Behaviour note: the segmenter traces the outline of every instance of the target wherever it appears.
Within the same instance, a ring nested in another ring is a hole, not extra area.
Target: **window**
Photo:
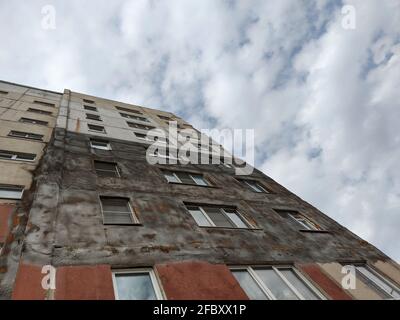
[[[275,210],[278,214],[285,218],[291,219],[293,221],[297,223],[297,225],[302,227],[302,230],[315,231],[321,231],[322,229],[316,224],[298,212],[297,211],[283,210]]]
[[[13,199],[17,200],[21,199],[23,194],[24,188],[21,186],[6,185],[0,184],[0,198],[3,199]]]
[[[165,120],[169,122],[170,121],[172,121],[172,118],[167,116],[159,115],[158,116],[159,118],[163,120]]]
[[[84,105],[84,109],[90,111],[98,112],[97,107],[92,106]]]
[[[88,128],[89,130],[98,132],[102,133],[106,133],[105,128],[101,126],[90,124],[88,124]]]
[[[149,138],[146,134],[134,132],[134,135],[139,139],[149,141],[155,141]]]
[[[33,108],[27,108],[29,109],[26,111],[31,112],[42,114],[45,115],[52,115],[52,112],[42,110]]]
[[[387,279],[377,272],[371,268],[366,265],[355,265],[356,272],[360,279],[369,287],[373,290],[384,299],[393,299],[400,300],[400,288],[396,286]]]
[[[54,109],[55,105],[56,104],[46,102],[40,101],[35,100],[34,103],[37,104],[42,105],[48,107],[53,107]]]
[[[23,153],[11,151],[4,150],[0,150],[0,159],[10,160],[25,161],[34,161],[36,157],[36,155],[34,154]]]
[[[48,124],[48,122],[40,120],[33,119],[27,118],[22,117],[19,121],[25,123],[29,123],[38,125],[47,126]]]
[[[164,149],[158,149],[154,151],[154,153],[149,154],[150,156],[159,158],[177,161],[181,160],[177,157],[177,150],[175,149],[168,149],[170,148]]]
[[[204,227],[214,227],[237,228],[252,228],[252,226],[238,213],[236,209],[221,207],[188,205],[187,209],[190,213],[198,225]]]
[[[101,117],[99,115],[91,114],[87,113],[86,115],[86,119],[98,121],[102,121]]]
[[[90,139],[90,144],[91,148],[103,150],[111,150],[111,146],[109,142],[104,140],[92,139]]]
[[[209,183],[204,179],[203,175],[199,174],[191,173],[180,172],[166,171],[167,170],[163,171],[164,175],[168,182],[173,183],[190,184],[194,184],[202,186],[209,186]]]
[[[0,94],[5,95],[9,94],[8,93],[7,91],[0,90]]]
[[[94,161],[94,165],[96,172],[98,176],[107,177],[115,177],[119,178],[120,177],[120,173],[118,167],[116,163],[106,162],[98,161]]]
[[[95,102],[95,101],[87,99],[83,99],[83,102],[91,104],[94,104]]]
[[[163,297],[157,279],[153,270],[151,269],[137,269],[139,270],[119,271],[113,272],[113,279],[115,296],[117,300],[159,300],[163,299]]]
[[[231,271],[239,283],[250,299],[259,300],[317,300],[324,299],[324,296],[301,275],[295,268],[291,267],[241,267],[237,268],[232,268]]]
[[[137,110],[130,109],[122,107],[116,106],[116,110],[117,109],[121,111],[129,112],[138,114],[142,114],[143,113]]]
[[[154,127],[140,124],[131,122],[127,122],[127,123],[130,127],[139,129],[144,130],[151,130],[156,128]]]
[[[104,224],[115,224],[119,225],[132,224],[139,223],[135,215],[134,215],[128,198],[110,197],[100,197],[102,210],[103,214],[103,220]]]
[[[120,113],[121,116],[127,118],[136,120],[146,122],[150,122],[147,118],[138,116],[125,113]]]
[[[269,193],[261,184],[256,181],[252,180],[237,179],[241,182],[241,183],[249,189],[254,192],[261,193]]]
[[[24,132],[19,131],[11,130],[8,136],[18,138],[22,138],[26,139],[37,140],[42,141],[44,136],[44,135],[37,134]]]

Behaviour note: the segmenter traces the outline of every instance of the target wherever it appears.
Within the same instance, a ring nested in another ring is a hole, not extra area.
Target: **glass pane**
[[[120,212],[131,212],[127,199],[117,198],[101,198],[102,205],[103,209],[103,211]]]
[[[136,273],[134,274],[116,274],[115,277],[118,295],[119,300],[155,300],[156,298],[155,292],[152,283],[149,273]]]
[[[223,214],[221,209],[219,208],[205,207],[204,209],[208,215],[217,227],[235,227],[235,226],[232,221],[231,221]]]
[[[194,183],[192,178],[189,175],[189,174],[181,172],[176,172],[176,174],[182,182],[183,183],[188,184],[192,184]]]
[[[297,296],[294,293],[284,282],[276,273],[273,269],[255,269],[255,271],[275,297],[276,299],[281,300],[298,300]]]
[[[238,228],[248,228],[248,227],[239,215],[235,210],[224,210],[227,215]]]
[[[115,163],[111,163],[95,161],[94,164],[95,164],[95,168],[98,169],[103,170],[116,171],[116,165]]]
[[[205,180],[201,175],[197,175],[191,174],[191,176],[197,185],[208,186],[208,184]]]
[[[398,291],[393,287],[384,281],[379,277],[372,272],[367,268],[362,266],[356,266],[357,270],[363,275],[377,286],[384,292],[380,292],[378,291],[379,294],[385,298],[389,298],[392,297],[396,299],[400,299],[400,292]],[[377,291],[375,287],[370,285],[365,279],[361,279],[374,290]]]
[[[132,214],[129,212],[112,212],[104,211],[103,213],[104,219],[104,223],[107,224],[131,224],[135,221],[132,220]]]
[[[200,210],[201,209],[189,209],[189,211],[196,222],[199,226],[212,226],[211,224]]]
[[[180,182],[175,175],[171,172],[165,172],[164,175],[168,182],[179,183],[180,183]]]
[[[20,199],[22,195],[22,189],[6,188],[0,188],[0,198],[9,199]]]
[[[32,154],[18,153],[17,155],[17,159],[22,160],[34,160],[36,156],[37,155]]]
[[[293,219],[305,229],[308,230],[318,230],[318,227],[306,218],[303,216],[299,214],[290,214],[290,217]]]
[[[245,181],[245,182],[253,191],[261,193],[262,191],[263,193],[263,191],[257,183],[253,181]]]
[[[268,298],[263,292],[252,277],[250,275],[247,271],[243,270],[233,270],[232,272],[235,277],[244,291],[245,291],[249,298],[253,300],[267,300]]]
[[[279,269],[279,270],[284,276],[300,293],[306,300],[318,300],[321,298],[315,294],[298,276],[292,269]]]

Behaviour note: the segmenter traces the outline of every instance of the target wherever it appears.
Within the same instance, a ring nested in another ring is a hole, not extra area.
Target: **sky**
[[[102,97],[174,112],[199,129],[255,129],[256,167],[355,233],[373,244],[394,259],[400,261],[400,7],[400,0],[356,0],[352,1],[306,0],[253,1],[183,0],[144,0],[126,1],[118,0],[18,1],[0,0],[0,79],[62,92],[65,88]]]

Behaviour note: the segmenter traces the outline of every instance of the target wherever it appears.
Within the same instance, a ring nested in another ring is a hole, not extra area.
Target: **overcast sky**
[[[224,1],[211,0],[109,1],[18,1],[0,0],[0,79],[60,91],[65,88],[98,96],[175,112],[198,128],[254,128],[256,137],[256,165],[265,173],[398,261],[400,256],[400,0],[330,1],[326,0]],[[56,12],[55,29],[42,28],[52,24],[42,7],[52,3]],[[349,12],[340,11],[345,3],[353,5],[356,15],[355,28],[348,24]]]

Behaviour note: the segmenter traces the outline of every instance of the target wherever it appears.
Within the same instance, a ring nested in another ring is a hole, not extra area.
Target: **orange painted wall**
[[[298,266],[303,272],[309,276],[311,280],[315,282],[332,300],[352,300],[352,297],[350,296],[331,279],[324,273],[318,265],[312,264],[308,264],[306,265],[300,265]]]
[[[11,204],[0,204],[0,243],[4,243],[8,235],[9,229],[10,228],[9,223],[9,218],[13,211],[15,207],[15,205]]]
[[[206,300],[248,300],[247,296],[226,265],[220,265],[210,264],[206,262],[188,261],[190,262],[184,262],[156,265],[155,267],[158,274],[167,299],[172,300],[185,300],[189,299]]]

